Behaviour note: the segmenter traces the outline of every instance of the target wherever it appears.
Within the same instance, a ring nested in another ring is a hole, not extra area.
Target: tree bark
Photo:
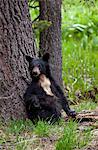
[[[28,4],[28,0],[0,0],[0,116],[6,120],[12,118],[24,118],[26,117],[26,113],[23,100],[23,95],[27,86],[27,84],[23,79],[22,77],[29,79],[30,79],[30,76],[29,76],[27,63],[25,59],[25,54],[32,55],[36,55],[36,49],[33,35],[32,28],[29,16]]]
[[[58,84],[62,85],[62,59],[61,54],[62,56],[61,51],[61,0],[40,0],[39,5],[40,3],[40,20],[46,20],[51,22],[52,23],[50,27],[47,29],[46,29],[40,33],[40,50],[43,52],[41,53],[48,52],[51,54],[51,59],[50,59],[52,74],[55,78],[55,79],[58,83]]]

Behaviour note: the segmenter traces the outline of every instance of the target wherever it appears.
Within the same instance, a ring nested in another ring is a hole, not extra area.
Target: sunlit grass
[[[7,126],[10,128],[6,128],[6,132],[9,133],[11,133],[17,135],[27,130],[33,130],[34,126],[30,120],[25,120],[27,121],[23,120],[11,120],[13,121],[9,121],[7,124]]]
[[[62,10],[62,50],[63,62],[62,66],[63,70],[63,78],[65,85],[66,85],[70,88],[69,95],[73,98],[76,90],[80,90],[82,92],[87,91],[91,89],[93,89],[93,87],[98,87],[98,29],[98,13],[94,10],[98,10],[98,5],[92,5],[90,2],[89,5],[82,3],[76,2],[76,0],[74,0],[72,4],[71,5],[71,1],[64,0],[63,4],[64,3],[68,2],[67,5],[63,5]]]
[[[32,122],[21,120],[15,121],[11,121],[7,124],[0,122],[0,145],[2,148],[2,149],[7,147],[9,149],[13,148],[13,149],[17,150],[21,150],[21,149],[25,150],[30,149],[41,149],[41,148],[43,144],[40,140],[45,138],[47,144],[47,139],[51,139],[51,137],[55,140],[50,144],[53,144],[56,149],[57,150],[73,150],[73,148],[77,148],[82,147],[88,144],[88,140],[89,141],[91,136],[90,132],[90,128],[85,129],[87,130],[82,131],[82,133],[78,131],[78,123],[74,121],[65,122],[62,118],[61,120],[53,125],[49,125],[49,124],[43,121],[40,121],[34,125]],[[80,138],[81,136],[81,141],[79,140]],[[28,128],[29,127],[31,128]],[[17,129],[18,128],[20,129]]]
[[[63,135],[58,141],[56,144],[56,150],[72,150],[76,144],[77,134],[76,135],[77,123],[76,122],[72,122],[72,121],[68,123],[64,129],[63,134]]]
[[[77,122],[69,121],[66,125],[65,127],[64,125],[63,135],[62,133],[61,139],[60,137],[56,144],[56,150],[72,150],[79,149],[87,145],[92,138],[91,132],[92,128],[91,127],[87,127],[83,132],[80,132],[76,129],[78,128],[78,124]]]
[[[95,102],[87,101],[85,101],[81,103],[75,106],[74,105],[74,110],[75,108],[76,112],[80,112],[86,110],[86,111],[90,111],[96,109],[97,105]]]
[[[41,137],[44,136],[49,136],[49,129],[50,127],[48,123],[43,121],[38,121],[38,124],[37,122],[34,129],[34,133]]]

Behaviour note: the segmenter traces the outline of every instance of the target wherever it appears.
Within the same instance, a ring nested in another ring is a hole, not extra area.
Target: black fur
[[[25,105],[26,103],[26,108],[28,116],[28,118],[32,120],[33,121],[39,119],[48,120],[46,121],[54,122],[60,118],[61,116],[61,109],[63,109],[69,117],[70,116],[75,117],[76,113],[69,108],[68,102],[64,94],[59,85],[57,85],[57,84],[51,75],[48,61],[49,59],[49,54],[47,53],[42,57],[44,58],[34,59],[29,56],[26,56],[26,58],[29,63],[29,69],[32,80],[31,84],[29,86],[26,91],[24,95]],[[50,80],[51,84],[51,89],[54,96],[47,95],[45,91],[43,89],[38,83],[39,79],[39,77],[42,73],[43,74]],[[35,77],[34,75],[33,77],[32,71],[35,66],[38,66],[40,71],[40,75]]]

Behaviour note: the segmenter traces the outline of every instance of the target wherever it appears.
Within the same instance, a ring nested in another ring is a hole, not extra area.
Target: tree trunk
[[[28,1],[26,0],[0,0],[0,116],[6,120],[10,118],[24,118],[26,117],[26,113],[23,100],[23,95],[27,86],[26,82],[24,81],[22,77],[29,79],[30,79],[28,71],[27,63],[25,59],[26,54],[35,56],[34,55],[36,54],[36,49],[34,40],[33,35],[31,23],[29,18]]]
[[[43,53],[45,52],[49,52],[51,55],[52,56],[50,60],[51,66],[52,75],[56,78],[55,79],[58,83],[58,84],[62,85],[62,66],[61,49],[61,0],[40,0],[40,20],[46,20],[51,22],[53,24],[47,29],[46,29],[40,33],[40,49]]]

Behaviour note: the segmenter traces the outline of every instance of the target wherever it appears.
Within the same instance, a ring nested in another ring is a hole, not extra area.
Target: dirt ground
[[[84,111],[77,115],[77,120],[81,122],[80,123],[79,129],[82,130],[86,129],[84,128],[88,126],[94,127],[95,128],[91,131],[93,136],[92,141],[88,144],[89,145],[85,147],[87,148],[83,148],[80,150],[98,150],[98,108],[95,109],[97,110],[89,111]]]

